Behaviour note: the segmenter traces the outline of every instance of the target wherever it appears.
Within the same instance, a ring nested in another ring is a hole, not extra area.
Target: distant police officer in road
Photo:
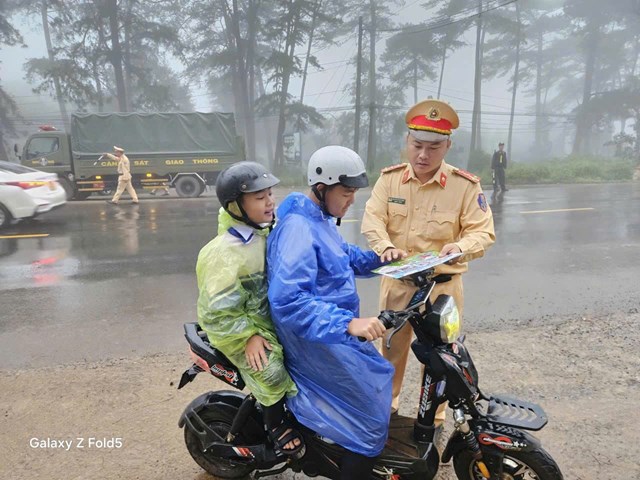
[[[504,143],[500,142],[498,145],[498,150],[494,152],[491,163],[491,167],[493,174],[493,180],[494,192],[497,193],[499,185],[501,193],[508,191],[505,186],[505,171],[507,167],[507,155],[504,149]]]
[[[384,168],[372,191],[371,198],[367,201],[362,228],[371,248],[379,255],[391,251],[396,258],[398,249],[412,256],[433,249],[443,255],[461,252],[462,256],[450,264],[437,267],[437,273],[453,275],[450,281],[435,286],[431,299],[435,300],[441,293],[453,296],[462,315],[463,293],[461,274],[467,270],[467,261],[483,256],[485,251],[495,240],[493,217],[481,188],[478,177],[444,162],[444,158],[451,145],[450,134],[460,124],[456,112],[447,103],[437,100],[426,100],[415,105],[407,113],[405,119],[409,129],[406,140],[406,151],[409,162]],[[397,410],[413,330],[405,328],[395,335],[391,350],[383,349],[383,354],[395,367],[392,408]],[[400,281],[385,277],[381,279],[380,308],[398,310],[405,309],[416,288]],[[444,421],[444,408],[438,411],[437,422]]]
[[[124,153],[124,149],[117,146],[113,146],[115,154],[106,153],[103,155],[111,160],[118,162],[117,169],[119,176],[117,189],[113,199],[106,202],[113,204],[118,204],[120,198],[125,189],[130,195],[134,204],[138,204],[139,202],[136,192],[132,184],[132,177],[130,171],[130,163],[128,158]]]

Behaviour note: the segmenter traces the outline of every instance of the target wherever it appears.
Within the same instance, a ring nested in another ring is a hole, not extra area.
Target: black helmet
[[[216,194],[223,208],[234,218],[250,225],[255,228],[261,228],[249,219],[238,201],[243,194],[260,191],[275,186],[280,182],[278,178],[273,175],[262,165],[255,162],[243,161],[232,165],[219,174],[216,183]],[[236,201],[242,215],[239,216],[229,210],[229,205]]]

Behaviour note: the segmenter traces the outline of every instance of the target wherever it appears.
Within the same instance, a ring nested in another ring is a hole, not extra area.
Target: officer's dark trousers
[[[494,190],[497,190],[498,186],[500,187],[501,191],[505,191],[506,190],[505,183],[505,172],[504,168],[495,168],[494,171]]]

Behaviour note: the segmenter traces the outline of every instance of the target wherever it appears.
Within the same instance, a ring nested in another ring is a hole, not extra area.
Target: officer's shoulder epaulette
[[[481,179],[480,178],[480,177],[460,168],[454,167],[453,172],[462,177],[474,183],[479,183]]]
[[[399,163],[401,164],[397,164],[390,166],[386,167],[382,169],[381,168],[381,173],[384,174],[398,169],[403,168],[408,164],[405,163]]]

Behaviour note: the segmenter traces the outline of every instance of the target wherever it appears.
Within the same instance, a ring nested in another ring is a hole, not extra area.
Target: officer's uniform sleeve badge
[[[488,208],[488,206],[486,198],[483,192],[478,195],[477,201],[479,206],[482,211],[486,213]]]

